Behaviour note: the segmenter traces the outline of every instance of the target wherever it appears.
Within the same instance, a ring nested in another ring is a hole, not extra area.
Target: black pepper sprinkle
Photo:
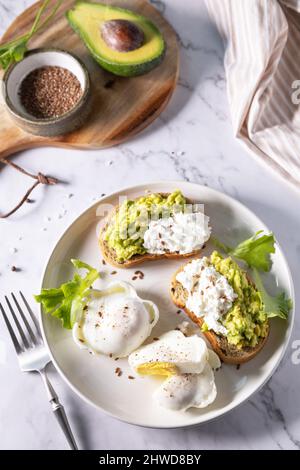
[[[61,116],[69,111],[77,104],[83,93],[80,83],[76,76],[71,72],[65,68],[57,66],[45,66],[32,70],[24,79],[21,84],[19,92],[20,100],[23,106],[30,115],[42,119]]]

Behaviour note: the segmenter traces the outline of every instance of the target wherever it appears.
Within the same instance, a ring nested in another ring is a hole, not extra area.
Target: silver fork
[[[10,300],[5,296],[7,305],[15,324],[16,329],[14,329],[1,303],[0,304],[0,309],[15,349],[16,351],[20,368],[24,372],[38,371],[42,378],[45,386],[50,404],[57,420],[68,441],[70,448],[74,450],[78,449],[67,418],[63,405],[60,404],[58,397],[47,376],[46,367],[51,361],[50,357],[44,344],[38,323],[33,312],[23,294],[19,292],[21,298],[29,314],[27,318],[15,295],[11,293],[12,298],[19,315],[17,315]],[[23,327],[19,321],[18,316],[22,319]]]

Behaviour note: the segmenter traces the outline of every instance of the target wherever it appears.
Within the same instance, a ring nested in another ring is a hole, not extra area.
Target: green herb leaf
[[[62,4],[63,0],[56,0],[50,11],[43,22],[42,17],[51,0],[45,0],[42,4],[37,13],[32,26],[29,32],[13,40],[7,42],[0,45],[0,67],[5,70],[13,63],[22,60],[27,49],[27,44],[34,34],[44,27],[53,17],[56,13],[61,4]]]
[[[273,233],[267,234],[262,234],[263,230],[257,232],[251,237],[243,241],[234,248],[225,245],[216,239],[212,240],[215,245],[224,252],[238,259],[245,261],[249,267],[257,268],[258,270],[267,272],[270,271],[272,263],[271,260],[270,255],[275,252],[275,239]]]
[[[255,268],[253,271],[253,275],[256,286],[260,293],[261,297],[264,307],[265,312],[269,318],[275,317],[279,317],[286,320],[290,311],[292,307],[292,299],[287,298],[285,292],[281,292],[274,297],[270,296],[266,291],[264,287],[260,276],[257,270]]]
[[[16,63],[17,62],[23,59],[25,52],[27,51],[27,47],[25,43],[22,43],[12,49],[12,53],[13,59]]]
[[[82,261],[75,259],[71,260],[76,269],[85,269],[87,272],[84,278],[76,272],[72,280],[62,284],[59,288],[43,289],[39,295],[35,295],[34,297],[37,302],[42,304],[44,311],[61,320],[64,328],[71,329],[73,326],[87,301],[90,287],[99,276],[98,271]]]

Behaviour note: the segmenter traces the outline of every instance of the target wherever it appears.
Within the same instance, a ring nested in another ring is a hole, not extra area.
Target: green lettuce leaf
[[[61,320],[64,328],[71,329],[76,321],[78,315],[86,303],[90,287],[99,276],[98,271],[82,261],[76,259],[72,259],[71,262],[77,270],[82,269],[87,271],[85,276],[83,278],[77,271],[74,275],[73,279],[63,284],[58,288],[43,289],[39,295],[35,295],[34,297],[37,302],[42,304],[44,311]]]
[[[245,261],[248,265],[250,267],[266,272],[270,271],[272,263],[270,255],[275,252],[275,239],[273,233],[265,234],[264,235],[262,230],[257,232],[251,237],[243,241],[234,248],[225,245],[217,239],[212,239],[213,243],[220,249],[227,254],[241,260]]]
[[[257,270],[255,268],[253,271],[253,275],[256,286],[259,291],[264,305],[264,309],[266,314],[268,318],[279,317],[286,320],[290,311],[292,307],[292,300],[286,297],[285,292],[281,292],[275,296],[270,296],[266,291],[264,287],[260,276]]]

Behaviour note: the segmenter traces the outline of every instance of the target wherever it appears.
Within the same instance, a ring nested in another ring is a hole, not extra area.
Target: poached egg
[[[159,317],[159,312],[157,307],[153,302],[141,299],[131,285],[125,282],[117,282],[110,284],[105,290],[91,290],[86,304],[73,328],[73,338],[76,344],[82,349],[87,349],[94,353],[100,353],[117,357],[125,357],[140,346],[148,337],[151,333],[152,329],[157,322]]]
[[[160,406],[173,410],[184,411],[191,407],[203,408],[209,405],[215,400],[217,392],[214,377],[213,369],[218,369],[221,365],[219,357],[212,350],[208,349],[204,340],[197,335],[186,337],[181,331],[173,330],[164,334],[157,340],[147,345],[141,347],[136,351],[129,355],[129,364],[134,371],[141,375],[155,375],[165,377],[164,381],[154,393],[153,397]]]
[[[160,366],[166,371],[168,367],[172,370],[176,370],[179,373],[201,373],[205,366],[208,356],[206,343],[199,336],[195,335],[187,337],[180,331],[173,330],[164,334],[157,340],[141,348],[129,355],[129,364],[137,373],[146,374],[155,374]]]

